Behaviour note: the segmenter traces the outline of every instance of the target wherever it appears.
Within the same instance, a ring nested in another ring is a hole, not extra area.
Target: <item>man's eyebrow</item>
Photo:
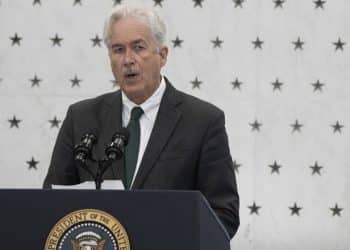
[[[146,41],[140,38],[141,39],[137,39],[131,42],[131,44],[137,44],[141,43],[146,44]],[[117,47],[121,47],[125,45],[120,43],[114,43],[116,44],[113,44],[112,43],[111,48]]]
[[[111,47],[112,48],[124,46],[122,44],[116,43],[114,44],[112,44]]]
[[[147,43],[142,39],[138,39],[134,41],[133,40],[132,44],[141,43]]]

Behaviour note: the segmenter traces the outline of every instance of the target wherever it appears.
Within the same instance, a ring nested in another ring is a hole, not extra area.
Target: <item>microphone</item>
[[[123,127],[119,130],[113,135],[111,144],[105,149],[105,152],[108,159],[109,160],[113,161],[121,158],[124,154],[124,149],[128,142],[129,136],[129,131],[124,127]]]
[[[77,144],[74,148],[74,152],[73,150],[74,155],[74,159],[83,163],[85,163],[86,159],[89,158],[90,158],[91,154],[92,147],[93,147],[97,140],[97,136],[95,134],[97,133],[86,133],[82,138],[79,144]]]

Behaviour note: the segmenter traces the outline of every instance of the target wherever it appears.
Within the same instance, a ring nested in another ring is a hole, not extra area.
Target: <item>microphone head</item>
[[[123,140],[124,144],[125,147],[128,143],[129,136],[129,132],[127,128],[123,127],[121,127],[121,129],[120,127],[114,135],[113,134],[112,141],[115,141],[115,139],[119,138]]]
[[[127,129],[123,127],[119,129],[118,129],[116,133],[112,136],[112,142],[105,150],[106,155],[108,159],[113,161],[121,158],[124,154],[124,149],[128,142],[129,137],[129,133]]]
[[[97,140],[98,136],[99,132],[98,134],[98,129],[96,128],[92,128],[90,131],[85,134],[85,136],[89,136],[95,143]]]
[[[91,132],[86,133],[84,136],[83,135],[79,144],[75,145],[73,153],[74,155],[75,160],[82,161],[80,162],[85,162],[87,158],[91,157],[91,152],[92,148],[96,142],[97,140],[97,136],[98,132],[96,128],[91,129]]]
[[[99,134],[97,128],[93,128],[83,133],[82,134],[81,138],[80,143],[85,142],[87,141],[85,140],[90,140],[91,142],[91,139],[94,144],[97,141],[98,135]]]

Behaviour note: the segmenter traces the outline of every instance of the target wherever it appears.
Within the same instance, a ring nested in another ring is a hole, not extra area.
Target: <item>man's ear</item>
[[[168,48],[165,46],[163,47],[159,50],[159,54],[161,58],[161,62],[160,60],[161,66],[164,66],[166,64],[167,60],[168,52]]]

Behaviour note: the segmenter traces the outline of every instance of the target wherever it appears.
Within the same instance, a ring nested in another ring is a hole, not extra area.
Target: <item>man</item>
[[[93,158],[103,158],[106,145],[110,143],[113,134],[120,127],[128,127],[130,134],[129,142],[126,149],[125,158],[118,161],[105,173],[104,179],[122,179],[128,189],[157,189],[198,190],[202,192],[226,228],[232,238],[239,225],[239,202],[234,171],[224,124],[224,113],[214,106],[177,90],[171,84],[160,72],[167,60],[168,49],[165,45],[165,24],[154,11],[126,6],[117,6],[110,14],[105,25],[104,39],[108,48],[112,71],[120,87],[119,91],[76,103],[70,106],[56,142],[47,176],[44,182],[44,187],[48,187],[52,184],[72,185],[91,179],[88,173],[76,165],[73,158],[74,145],[78,144],[84,134],[95,130],[98,134],[98,141],[92,152]]]

